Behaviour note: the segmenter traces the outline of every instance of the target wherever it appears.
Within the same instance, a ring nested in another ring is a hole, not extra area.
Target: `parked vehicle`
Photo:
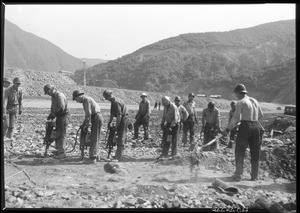
[[[294,105],[287,105],[286,107],[285,105],[284,114],[289,115],[296,116],[296,106]]]

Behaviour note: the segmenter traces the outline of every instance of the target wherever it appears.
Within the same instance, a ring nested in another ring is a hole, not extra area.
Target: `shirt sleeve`
[[[91,115],[91,105],[90,103],[86,98],[83,102],[83,106],[85,114],[85,121],[84,121],[86,125],[88,125],[90,121]]]
[[[22,105],[23,95],[22,90],[20,90],[20,93],[18,101],[19,105],[19,109],[23,108],[22,107]]]
[[[258,105],[258,120],[262,119],[264,116],[261,108],[259,104]]]
[[[230,121],[227,128],[230,130],[231,130],[240,122],[241,118],[241,114],[242,106],[243,106],[242,102],[238,102],[236,105],[236,109],[231,120]]]
[[[151,111],[150,106],[150,101],[147,101],[147,111],[146,115],[150,116]]]

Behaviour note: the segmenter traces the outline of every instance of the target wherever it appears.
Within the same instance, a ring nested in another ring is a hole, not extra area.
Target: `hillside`
[[[86,62],[86,66],[89,67],[91,67],[97,64],[104,63],[106,63],[108,60],[90,58],[81,58],[82,61]]]
[[[265,84],[264,80],[270,79],[274,72],[287,72],[284,64],[292,64],[288,67],[295,67],[295,20],[290,20],[264,24],[255,27],[224,32],[192,33],[184,34],[157,42],[144,47],[131,54],[126,55],[116,60],[109,61],[103,64],[98,64],[88,69],[87,78],[88,85],[99,85],[99,80],[108,79],[116,83],[120,88],[158,92],[167,92],[182,93],[186,94],[192,91],[196,93],[215,94],[219,94],[226,98],[231,98],[232,89],[236,83],[244,83],[249,91],[259,97],[264,101],[278,101],[281,103],[295,103],[295,97],[290,97],[290,91],[295,91],[295,85],[288,82],[282,83],[279,85],[274,81],[270,82],[272,90],[265,91],[262,86],[257,86]],[[74,78],[76,83],[83,71],[77,70]],[[287,71],[295,76],[295,69]]]
[[[54,44],[31,33],[24,31],[14,24],[5,19],[4,32],[5,30],[4,49],[4,67],[11,67],[41,71],[52,72],[57,72],[60,70],[64,70],[73,72],[77,69],[82,68],[83,64],[81,60],[70,55]]]
[[[102,87],[86,86],[78,85],[69,77],[59,73],[48,73],[39,71],[31,70],[25,70],[13,68],[4,68],[4,76],[8,77],[12,79],[17,76],[21,79],[22,83],[21,85],[23,92],[25,98],[29,101],[29,99],[37,99],[40,104],[44,102],[40,99],[50,99],[50,97],[44,94],[43,88],[46,84],[50,84],[55,85],[57,89],[65,94],[69,100],[72,100],[72,94],[74,90],[80,90],[84,92],[88,95],[92,97],[98,102],[106,102],[103,97],[102,94],[105,89],[109,89],[106,87]],[[168,93],[163,93],[143,91],[123,89],[113,88],[108,88],[112,90],[115,96],[123,99],[126,104],[133,105],[137,106],[141,99],[140,96],[142,92],[146,92],[148,95],[148,100],[150,101],[151,109],[153,109],[155,101],[161,100],[162,96],[166,95],[170,96],[171,100],[174,100],[175,96],[179,95],[183,101],[187,100],[187,94],[180,93],[176,94],[167,92]],[[231,100],[221,99],[212,99],[204,97],[195,97],[196,107],[199,108],[206,108],[209,101],[213,100],[216,104],[216,107],[222,110],[229,110]],[[261,102],[261,106],[264,111],[277,111],[277,106],[282,106],[282,105],[266,103]],[[36,105],[40,105],[36,103],[32,103]]]

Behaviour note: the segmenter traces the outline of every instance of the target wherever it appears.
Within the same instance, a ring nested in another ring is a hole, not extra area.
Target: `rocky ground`
[[[296,212],[296,148],[296,122],[294,117],[278,114],[266,113],[262,123],[266,130],[262,144],[259,181],[250,181],[250,155],[248,150],[246,155],[244,176],[241,182],[232,182],[229,178],[234,171],[234,151],[221,144],[218,150],[214,152],[204,152],[198,169],[194,168],[191,173],[188,148],[179,144],[180,159],[158,161],[154,158],[160,155],[161,132],[160,127],[161,111],[154,110],[150,121],[151,139],[147,141],[142,141],[142,130],[139,140],[132,141],[133,132],[128,131],[128,139],[125,151],[126,162],[110,162],[118,165],[121,172],[113,174],[108,173],[103,169],[106,162],[102,161],[92,165],[84,165],[80,159],[80,153],[77,145],[74,151],[70,152],[74,146],[77,131],[83,119],[83,110],[79,108],[72,108],[67,133],[68,151],[66,159],[60,160],[43,156],[44,152],[43,139],[45,132],[45,120],[49,112],[49,108],[34,108],[26,107],[23,114],[18,118],[15,137],[12,148],[9,141],[4,141],[4,152],[5,208],[196,208],[213,211],[246,211],[250,212],[256,210],[267,211]],[[105,140],[106,126],[108,118],[108,109],[102,109],[104,120],[100,145],[100,155],[102,159],[106,158]],[[231,186],[238,187],[238,193],[230,193],[214,186],[216,178]],[[224,126],[227,122],[227,113],[221,113]],[[200,125],[197,125],[196,140],[200,140]],[[134,121],[135,112],[133,109],[130,114],[130,120]]]

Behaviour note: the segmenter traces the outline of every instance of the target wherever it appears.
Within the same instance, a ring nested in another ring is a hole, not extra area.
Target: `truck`
[[[296,106],[294,105],[287,105],[286,107],[285,105],[284,113],[285,115],[289,115],[296,116]]]

